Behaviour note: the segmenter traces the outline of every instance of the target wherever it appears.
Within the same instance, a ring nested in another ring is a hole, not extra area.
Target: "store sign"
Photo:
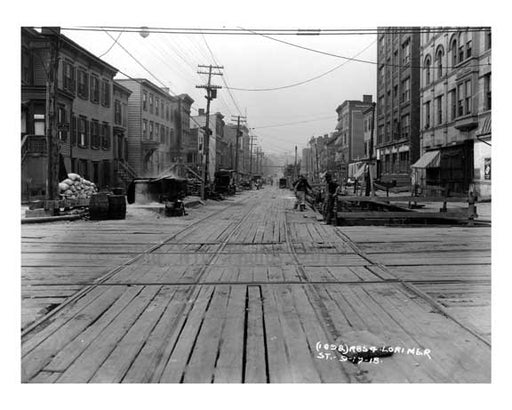
[[[487,180],[491,180],[491,158],[485,158],[484,161],[484,179]]]

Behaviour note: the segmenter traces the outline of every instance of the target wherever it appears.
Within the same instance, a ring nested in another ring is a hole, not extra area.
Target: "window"
[[[405,65],[409,63],[410,61],[410,39],[407,39],[402,45],[402,64]]]
[[[424,129],[429,129],[430,127],[430,101],[424,104]]]
[[[438,96],[436,99],[436,103],[437,121],[437,125],[441,125],[443,122],[443,96]]]
[[[77,73],[78,81],[78,88],[77,92],[78,96],[84,99],[88,99],[89,81],[89,75],[83,70],[78,70],[78,75]]]
[[[164,102],[162,101],[160,105],[160,109],[161,117],[164,118]]]
[[[398,119],[395,118],[393,121],[393,126],[392,135],[393,139],[400,139],[400,135],[399,124]]]
[[[32,61],[31,55],[27,49],[23,47],[22,52],[22,79],[23,83],[27,84],[31,84],[32,82]]]
[[[386,123],[386,141],[390,141],[391,139],[391,126],[389,121],[387,122]]]
[[[384,102],[384,98],[385,97],[381,96],[379,98],[379,109],[381,114],[383,114],[385,110]]]
[[[462,83],[457,86],[457,116],[461,116],[464,115],[464,92],[465,88],[463,83]]]
[[[457,105],[456,90],[454,89],[449,92],[451,109],[450,111],[451,113],[451,120],[454,120],[457,116]]]
[[[408,172],[409,158],[409,151],[399,152],[399,159],[400,167],[399,172]]]
[[[385,70],[384,66],[381,66],[379,69],[379,80],[382,84],[385,80]]]
[[[147,104],[148,96],[146,91],[143,91],[142,104],[143,110],[146,111],[148,110]]]
[[[393,153],[392,156],[391,172],[394,173],[396,173],[398,171],[397,154],[398,153]]]
[[[395,69],[398,64],[399,66],[398,55],[398,50],[395,50],[393,54],[393,64],[395,67]]]
[[[439,79],[441,79],[443,75],[443,63],[444,51],[442,47],[440,48],[439,48],[436,54],[437,77]]]
[[[458,40],[458,61],[459,63],[465,60],[465,39],[467,35],[467,33],[459,33]]]
[[[156,97],[155,102],[155,113],[158,117],[159,116],[160,100],[158,97]]]
[[[149,112],[152,113],[154,112],[154,101],[153,94],[149,94]]]
[[[99,148],[100,144],[99,133],[99,122],[96,120],[91,120],[91,148]]]
[[[103,80],[102,83],[102,97],[101,101],[102,105],[107,106],[105,107],[110,107],[110,84],[108,80]]]
[[[144,139],[147,139],[148,133],[148,122],[147,120],[143,120],[142,129],[142,134]]]
[[[80,117],[78,123],[78,145],[81,147],[87,147],[88,145],[88,122],[86,118],[84,117]]]
[[[377,140],[377,144],[381,144],[383,141],[384,130],[384,126],[382,125],[381,124],[378,128]]]
[[[152,121],[150,121],[149,124],[149,139],[152,140],[153,140],[154,125]]]
[[[431,70],[431,63],[430,56],[426,56],[428,57],[425,60],[425,68],[424,66],[425,74],[425,85],[426,85],[430,84],[431,80],[430,74]]]
[[[166,136],[165,129],[164,125],[161,125],[160,128],[160,142],[161,144],[165,144],[166,142]]]
[[[77,139],[77,120],[76,116],[72,116],[71,120],[70,129],[70,143],[72,146],[76,145]]]
[[[166,120],[169,121],[170,117],[170,111],[168,103],[166,106]]]
[[[99,102],[99,80],[96,76],[91,76],[90,86],[91,90],[91,93],[90,98],[92,102],[97,103]]]
[[[410,125],[410,116],[411,115],[407,114],[403,116],[402,115],[401,128],[401,138],[406,139],[410,138],[409,137]]]
[[[106,150],[110,149],[111,143],[110,126],[108,123],[104,122],[102,125],[102,135],[101,144],[102,148]]]
[[[410,78],[408,78],[402,81],[402,95],[401,102],[408,102],[410,98]]]
[[[466,115],[471,114],[472,110],[472,84],[470,80],[469,80],[465,82],[465,98],[464,103],[465,113]]]
[[[490,73],[484,76],[484,110],[491,110],[492,103],[491,92],[491,75]]]
[[[64,62],[63,65],[63,88],[68,91],[74,94],[75,90],[75,70],[74,66],[70,63],[68,62]]]
[[[451,62],[452,66],[456,66],[457,64],[457,42],[456,38],[453,38],[450,49],[451,55]]]
[[[393,90],[393,103],[396,104],[396,102],[398,94],[398,85],[394,85]]]
[[[121,125],[122,123],[122,108],[121,103],[120,101],[116,99],[114,103],[114,123],[117,125]]]
[[[159,134],[160,129],[160,125],[157,123],[155,123],[154,131],[155,135],[155,140],[158,141],[159,141],[160,137],[160,132]]]
[[[66,111],[65,106],[59,106],[58,109],[58,136],[61,141],[66,141],[67,139],[67,133],[68,135],[67,127],[69,127],[69,124],[67,120],[67,115]]]
[[[468,40],[466,44],[466,58],[470,58],[472,55],[472,41],[470,40]]]
[[[485,41],[485,49],[487,50],[491,49],[491,30],[490,30],[486,32]]]

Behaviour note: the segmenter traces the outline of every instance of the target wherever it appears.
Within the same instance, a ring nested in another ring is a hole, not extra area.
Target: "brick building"
[[[21,29],[21,108],[22,156],[21,160],[22,174],[22,197],[26,200],[44,197],[46,193],[47,167],[47,152],[45,132],[46,116],[47,77],[50,61],[51,38],[55,38],[58,45],[58,67],[55,99],[57,106],[56,118],[58,129],[57,139],[59,144],[61,176],[66,172],[75,172],[94,182],[100,187],[117,184],[114,174],[112,137],[114,117],[114,105],[112,100],[114,77],[118,70],[95,56],[79,45],[57,31],[43,28],[41,32],[25,27]]]
[[[491,191],[491,83],[491,28],[486,30],[446,31],[436,29],[423,31],[421,38],[421,107],[422,111],[421,128],[421,148],[423,156],[414,166],[416,183],[423,187],[431,186],[445,188],[452,192],[465,193],[473,183],[479,197],[491,197]]]
[[[339,175],[340,181],[352,176],[349,170],[351,169],[350,164],[355,163],[365,158],[364,143],[363,112],[372,106],[372,95],[363,95],[363,100],[347,100],[337,107],[338,120],[334,135],[336,139],[333,144],[335,151],[335,162]]]
[[[387,183],[395,181],[397,185],[402,186],[410,185],[410,166],[420,157],[420,27],[388,27],[378,29],[377,68],[377,88],[376,153],[380,168],[380,180]]]
[[[128,164],[134,171],[137,177],[155,177],[164,172],[173,164],[171,156],[172,147],[176,147],[178,143],[178,122],[176,113],[179,99],[170,95],[168,89],[159,87],[147,79],[140,78],[117,80],[119,84],[130,90],[131,94],[128,103]]]

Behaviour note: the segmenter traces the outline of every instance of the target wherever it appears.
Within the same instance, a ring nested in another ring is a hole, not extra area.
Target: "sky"
[[[193,106],[197,109],[205,107],[204,90],[195,88],[199,84],[206,84],[207,76],[198,74],[198,64],[223,66],[223,78],[214,75],[212,83],[224,87],[218,91],[218,98],[212,102],[211,111],[224,113],[226,123],[233,117],[239,115],[246,116],[248,124],[264,152],[277,154],[292,153],[296,144],[300,153],[310,138],[332,132],[336,124],[336,107],[347,99],[362,99],[363,94],[375,95],[376,65],[350,61],[297,48],[256,34],[240,35],[218,35],[151,33],[145,38],[138,33],[110,31],[76,31],[77,26],[65,25],[62,33],[129,76],[147,78],[159,85],[169,87],[174,94],[188,93],[195,101]],[[275,36],[274,37],[294,44],[343,56],[376,61],[376,35],[346,36]],[[291,26],[282,22],[279,26],[260,21],[244,27],[238,24],[210,24],[199,27],[194,20],[178,16],[162,27],[226,28],[314,28],[309,25],[299,22]],[[245,89],[276,88],[305,81],[332,70],[336,69],[320,78],[304,84],[284,89],[269,91],[252,91],[228,90],[226,86]],[[152,28],[151,22],[141,19],[139,24]],[[93,26],[104,27],[92,21]],[[125,77],[120,73],[117,78]],[[122,28],[126,26],[113,24]]]

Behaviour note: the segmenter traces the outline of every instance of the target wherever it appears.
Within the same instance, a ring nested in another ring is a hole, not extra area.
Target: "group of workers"
[[[332,224],[335,220],[334,210],[335,202],[335,198],[339,188],[338,182],[334,181],[330,173],[325,173],[323,179],[325,183],[323,191],[319,191],[315,196],[307,179],[304,175],[300,175],[298,179],[293,184],[296,200],[294,207],[294,209],[299,208],[301,211],[305,209],[306,194],[309,192],[314,197],[317,204],[322,202],[322,213],[326,224]]]

